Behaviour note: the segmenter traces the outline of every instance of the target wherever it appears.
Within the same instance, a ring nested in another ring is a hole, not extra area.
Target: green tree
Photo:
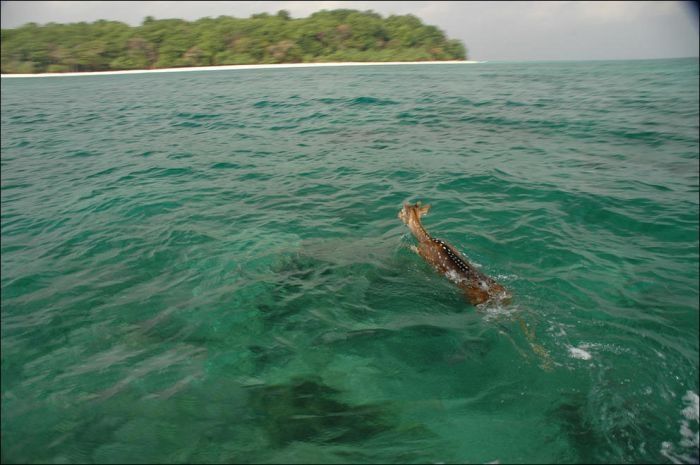
[[[346,9],[321,10],[305,18],[293,19],[285,9],[273,15],[261,13],[245,19],[223,16],[190,22],[179,19],[156,19],[151,16],[145,18],[140,26],[132,27],[120,22],[101,20],[91,23],[56,24],[52,23],[40,26],[32,22],[18,28],[1,30],[2,49],[0,67],[3,73],[36,72],[95,71],[113,69],[140,69],[228,64],[346,61],[408,61],[466,59],[466,49],[460,41],[448,38],[438,27],[424,24],[414,15],[394,15],[384,18],[375,12]]]

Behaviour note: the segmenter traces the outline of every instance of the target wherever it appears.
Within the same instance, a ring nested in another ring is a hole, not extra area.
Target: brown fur
[[[441,274],[445,275],[457,284],[462,290],[470,302],[474,305],[480,304],[490,300],[509,301],[511,297],[504,287],[482,273],[465,259],[456,249],[446,242],[431,237],[424,228],[420,219],[430,210],[430,205],[422,206],[418,203],[413,205],[405,204],[397,216],[407,225],[420,244],[416,247],[412,248]]]

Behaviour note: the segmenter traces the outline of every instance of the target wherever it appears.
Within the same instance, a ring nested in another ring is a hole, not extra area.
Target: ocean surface
[[[699,140],[698,59],[652,61],[454,64],[275,69],[129,75],[2,79],[1,152],[2,463],[633,463],[698,463],[698,288]],[[414,240],[396,213],[409,200],[433,205],[423,224],[432,235],[447,241],[513,293],[512,304],[471,306],[452,283],[410,250]]]

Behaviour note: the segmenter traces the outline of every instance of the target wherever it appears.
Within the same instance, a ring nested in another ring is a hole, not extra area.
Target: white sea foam
[[[583,343],[578,346],[579,349],[582,349],[590,353],[590,349],[593,349],[597,352],[605,352],[617,354],[625,353],[629,353],[632,351],[628,348],[622,347],[617,346],[613,344],[589,343]]]
[[[689,404],[683,409],[682,413],[685,418],[689,420],[699,421],[700,413],[700,400],[699,395],[691,391],[687,391],[686,395],[683,397],[683,401]]]
[[[680,440],[676,445],[669,441],[662,442],[660,453],[674,463],[678,464],[685,463],[698,463],[698,449],[700,446],[700,430],[699,426],[700,408],[700,400],[698,394],[692,391],[687,391],[682,399],[685,405],[681,412],[682,418],[680,421]]]
[[[560,323],[555,323],[557,324],[552,324],[547,330],[548,333],[552,334],[555,338],[559,338],[563,337],[567,335],[567,333],[565,329],[565,325],[564,325]]]
[[[499,274],[495,276],[498,281],[511,281],[519,279],[518,275],[514,274]]]
[[[432,61],[410,62],[347,62],[325,63],[298,63],[276,64],[238,65],[211,66],[201,67],[171,68],[111,71],[89,72],[57,73],[23,74],[2,74],[0,77],[5,78],[34,77],[89,76],[108,75],[176,72],[207,71],[228,70],[265,69],[294,68],[319,67],[354,66],[400,65],[431,64],[474,64],[480,62],[474,61],[465,61],[453,60],[451,61]]]
[[[452,281],[458,284],[464,280],[455,270],[451,269],[444,273],[446,277]]]
[[[592,355],[587,351],[583,349],[574,347],[569,347],[569,351],[570,355],[574,358],[585,360],[588,360],[592,358]]]
[[[519,312],[518,306],[511,304],[505,305],[500,301],[490,300],[477,306],[480,310],[485,312],[484,320],[488,321],[504,317],[509,317]]]

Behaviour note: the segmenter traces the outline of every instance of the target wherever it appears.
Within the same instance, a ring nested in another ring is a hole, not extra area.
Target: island
[[[260,13],[247,18],[224,16],[187,21],[182,19],[156,19],[146,16],[141,25],[133,27],[121,22],[104,20],[66,24],[49,23],[44,25],[29,23],[21,27],[1,30],[2,46],[0,68],[1,74],[65,73],[237,65],[299,63],[450,61],[467,59],[466,47],[458,40],[449,38],[436,26],[426,25],[414,15],[391,15],[385,18],[375,12],[345,9],[319,11],[306,18],[292,18],[285,9],[275,14]]]

